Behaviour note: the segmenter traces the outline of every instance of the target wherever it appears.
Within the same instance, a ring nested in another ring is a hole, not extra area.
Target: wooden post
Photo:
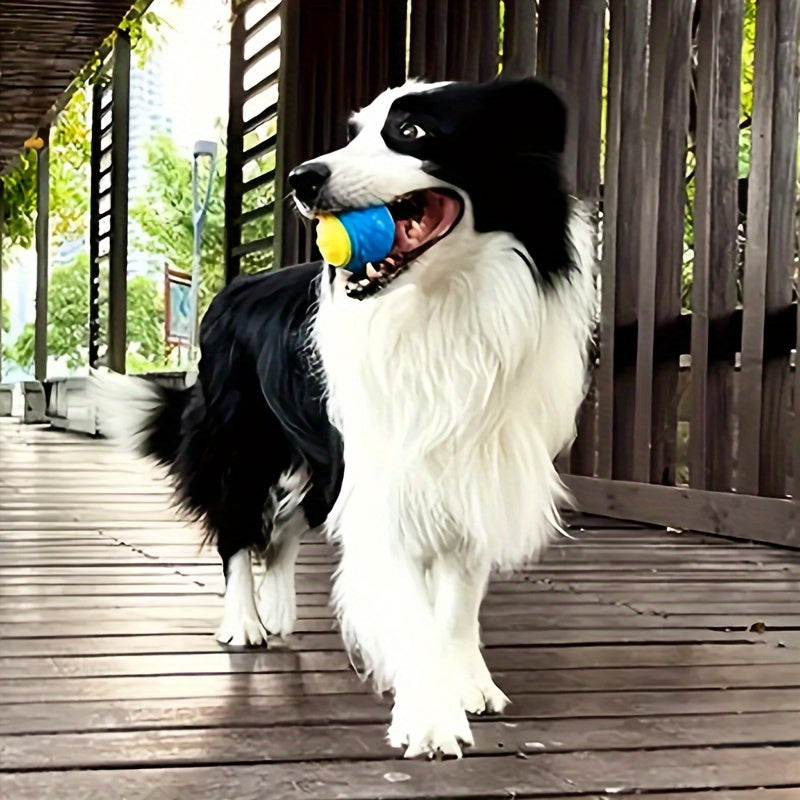
[[[129,35],[123,31],[118,31],[114,46],[114,56],[112,74],[112,141],[111,164],[111,209],[109,287],[108,368],[124,374],[127,338],[128,201],[129,115],[130,77],[130,63],[131,51]]]
[[[3,246],[5,218],[5,208],[4,181],[0,177],[0,384],[2,384],[3,362],[3,324],[5,321],[2,310],[3,302]]]
[[[229,75],[229,108],[227,130],[227,145],[225,187],[225,283],[232,281],[240,273],[240,257],[234,253],[241,243],[241,226],[237,220],[242,215],[243,122],[244,90],[243,83],[245,67],[244,48],[246,36],[244,11],[238,9],[239,3],[234,2],[232,10]],[[291,56],[284,47],[281,56],[282,60]]]
[[[41,382],[46,379],[47,365],[48,292],[49,260],[49,128],[44,128],[39,135],[44,143],[37,152],[37,192],[35,232],[35,243],[37,266],[37,274],[35,298],[34,371],[36,380]]]

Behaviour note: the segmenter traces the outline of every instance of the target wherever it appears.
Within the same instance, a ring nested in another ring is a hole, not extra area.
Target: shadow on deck
[[[119,454],[104,442],[4,421],[0,426],[0,795],[4,800],[189,798],[196,794],[206,800],[308,798],[607,798],[643,793],[654,800],[797,800],[800,793],[800,553],[686,533],[676,534],[602,519],[572,518],[574,541],[561,540],[540,567],[494,581],[483,611],[485,651],[498,683],[514,701],[507,716],[475,721],[476,745],[462,762],[404,762],[383,742],[389,703],[370,694],[349,668],[327,606],[332,555],[325,543],[304,543],[299,566],[300,617],[297,635],[267,651],[227,653],[211,636],[220,611],[222,582],[214,553],[198,551],[199,536],[171,513],[165,484],[155,481],[148,466]]]

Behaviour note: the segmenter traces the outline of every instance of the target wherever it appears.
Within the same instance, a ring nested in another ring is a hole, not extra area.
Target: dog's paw
[[[474,714],[501,714],[510,701],[508,697],[496,686],[486,665],[480,649],[476,647],[468,647],[452,654],[450,671],[458,685],[462,708],[467,712]]]
[[[296,597],[292,573],[288,575],[283,571],[269,570],[266,574],[258,592],[258,613],[265,627],[270,633],[281,636],[291,635],[295,627],[297,618]]]
[[[469,747],[475,743],[465,714],[458,703],[420,702],[396,702],[393,711],[393,718],[388,735],[391,747],[405,748],[404,758],[429,757],[462,758],[462,746]]]
[[[254,647],[267,645],[267,630],[253,606],[252,610],[246,610],[238,614],[226,613],[214,637],[221,643],[237,647]]]
[[[474,714],[501,714],[509,703],[509,699],[496,685],[490,678],[487,683],[480,684],[471,682],[467,685],[462,693],[462,701],[465,711]]]

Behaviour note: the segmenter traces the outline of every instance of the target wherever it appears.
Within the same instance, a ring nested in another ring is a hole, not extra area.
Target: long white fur
[[[310,473],[305,465],[285,473],[279,478],[278,485],[282,495],[275,508],[265,573],[256,591],[258,612],[267,629],[274,634],[284,636],[293,632],[297,617],[295,581],[295,568],[302,537],[310,528],[301,504],[310,486]]]
[[[145,379],[122,375],[109,370],[97,370],[91,369],[88,381],[87,394],[95,404],[98,426],[101,433],[118,444],[124,449],[142,455],[142,447],[147,437],[149,424],[160,410],[161,400],[156,387]]]
[[[571,237],[578,269],[550,286],[536,283],[517,252],[521,244],[509,233],[476,233],[469,198],[464,193],[465,217],[447,237],[422,255],[405,275],[374,297],[360,302],[345,296],[342,273],[323,290],[313,330],[328,388],[331,417],[343,433],[345,452],[344,486],[327,525],[343,551],[333,593],[347,646],[357,650],[379,688],[394,690],[395,702],[390,738],[394,745],[407,745],[406,756],[439,752],[460,756],[459,742],[471,742],[464,710],[480,710],[479,694],[490,710],[505,703],[505,696],[493,685],[479,650],[477,613],[491,567],[511,568],[538,556],[559,524],[557,506],[568,498],[552,463],[555,456],[574,437],[576,413],[585,392],[587,347],[594,318],[594,246],[591,228],[580,212],[572,215]],[[330,190],[344,206],[389,200],[408,191],[444,184],[423,172],[419,160],[388,151],[379,134],[388,106],[400,91],[421,90],[414,86],[384,94],[357,117],[363,131],[345,148],[320,159],[331,169]]]

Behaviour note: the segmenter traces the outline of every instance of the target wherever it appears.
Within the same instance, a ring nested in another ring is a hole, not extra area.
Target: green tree
[[[156,133],[149,146],[147,159],[148,181],[143,195],[133,200],[130,209],[131,218],[139,225],[134,237],[134,247],[158,256],[175,268],[191,273],[193,243],[191,178],[192,162],[167,133]],[[202,275],[200,305],[203,310],[223,284],[224,240],[224,152],[218,160],[219,169],[216,174],[212,188],[201,254]]]
[[[75,370],[87,363],[89,344],[89,259],[85,253],[81,253],[69,264],[54,269],[50,277],[48,307],[48,354],[54,357],[65,357],[68,369]],[[163,298],[155,281],[142,275],[129,278],[127,297],[128,308],[127,321],[128,344],[126,362],[128,371],[135,372],[163,368],[167,363],[164,338],[164,309]],[[30,370],[34,360],[34,325],[29,323],[23,329],[15,341],[5,349],[5,356],[21,367]],[[107,331],[108,305],[106,299],[101,297],[100,310],[100,331]],[[101,275],[101,287],[107,286],[107,275]]]
[[[10,332],[10,315],[11,313],[9,301],[4,297],[0,306],[0,328],[4,334]]]
[[[138,224],[139,232],[135,239],[135,246],[142,250],[159,256],[176,268],[190,272],[192,267],[193,236],[191,179],[192,160],[167,133],[158,133],[150,144],[147,163],[149,179],[143,195],[132,202],[130,210],[132,219]],[[201,272],[200,309],[201,315],[223,284],[225,231],[224,223],[225,151],[221,148],[213,182],[201,252]],[[273,230],[273,218],[271,213],[250,224],[243,233],[249,241],[270,235]],[[272,267],[272,251],[264,251],[251,255],[246,266],[247,272]],[[248,211],[271,198],[274,190],[269,184],[259,196],[249,193],[245,199],[244,210]],[[260,162],[249,167],[256,172],[271,168],[271,164]],[[207,175],[201,175],[201,186],[205,186]],[[201,167],[208,168],[204,159]]]

